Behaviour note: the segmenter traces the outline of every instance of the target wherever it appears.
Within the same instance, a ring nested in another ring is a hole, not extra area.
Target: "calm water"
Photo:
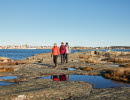
[[[10,58],[14,60],[19,60],[32,56],[34,56],[35,54],[48,53],[52,51],[49,49],[42,49],[44,50],[40,49],[41,50],[37,49],[1,49],[0,52],[0,57],[6,57]]]
[[[19,60],[32,56],[36,54],[47,53],[51,52],[51,49],[0,49],[0,57],[6,57],[10,58],[14,60]],[[130,49],[124,49],[126,50],[122,49],[123,50],[119,49],[114,49],[111,51],[117,51],[130,52]],[[72,53],[77,52],[81,52],[92,51],[94,50],[85,50],[79,51],[75,50],[71,50]],[[104,51],[104,52],[107,50],[101,50],[99,51]]]
[[[83,75],[53,75],[55,76],[50,76],[38,78],[41,79],[51,79],[55,81],[83,81],[94,85],[92,86],[95,88],[105,88],[120,87],[130,87],[130,84],[122,83],[121,83],[107,79],[106,79],[101,76],[97,76]]]
[[[19,78],[16,76],[2,76],[4,77],[0,77],[0,79],[11,80],[12,79]]]
[[[16,76],[2,76],[4,77],[0,77],[0,79],[9,80],[19,78]],[[9,83],[5,81],[0,81],[0,86],[3,86],[15,84],[16,83]]]

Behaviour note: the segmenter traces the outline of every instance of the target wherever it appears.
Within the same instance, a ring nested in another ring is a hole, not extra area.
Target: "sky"
[[[57,42],[59,46],[61,42],[68,42],[72,46],[98,47],[99,46],[130,46],[130,0],[0,0],[0,45],[22,45],[26,44],[31,45],[35,45],[39,46],[41,45],[45,46],[52,45]]]

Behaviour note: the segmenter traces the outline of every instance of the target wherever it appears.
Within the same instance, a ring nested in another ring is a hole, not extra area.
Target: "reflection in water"
[[[117,81],[113,81],[109,79],[106,79],[101,76],[97,76],[83,75],[54,75],[52,76],[42,77],[38,79],[51,79],[55,81],[83,81],[94,85],[92,86],[95,88],[104,88],[119,87],[130,87],[130,84],[121,83],[117,83]]]
[[[53,79],[55,81],[67,81],[69,79],[69,75],[55,75],[50,77],[52,78],[50,79]]]
[[[60,70],[78,70],[75,68],[63,68]]]

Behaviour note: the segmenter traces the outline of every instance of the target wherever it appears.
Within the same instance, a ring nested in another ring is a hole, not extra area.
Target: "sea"
[[[7,57],[14,60],[19,60],[23,59],[36,55],[36,54],[49,53],[51,52],[51,49],[0,49],[0,57]],[[87,50],[89,49],[83,50],[73,50],[72,48],[71,53],[79,52],[94,51],[96,50]],[[130,49],[110,49],[112,51],[119,51],[126,52],[130,52]],[[99,50],[97,51],[102,51],[107,52],[105,51],[109,49],[103,49],[104,50]]]

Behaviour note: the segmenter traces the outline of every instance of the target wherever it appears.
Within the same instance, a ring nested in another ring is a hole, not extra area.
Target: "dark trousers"
[[[68,62],[68,60],[69,54],[65,54],[65,60],[67,64]]]
[[[64,63],[65,61],[65,54],[61,54],[61,63]]]
[[[53,55],[53,61],[55,65],[56,68],[57,64],[58,55]]]

